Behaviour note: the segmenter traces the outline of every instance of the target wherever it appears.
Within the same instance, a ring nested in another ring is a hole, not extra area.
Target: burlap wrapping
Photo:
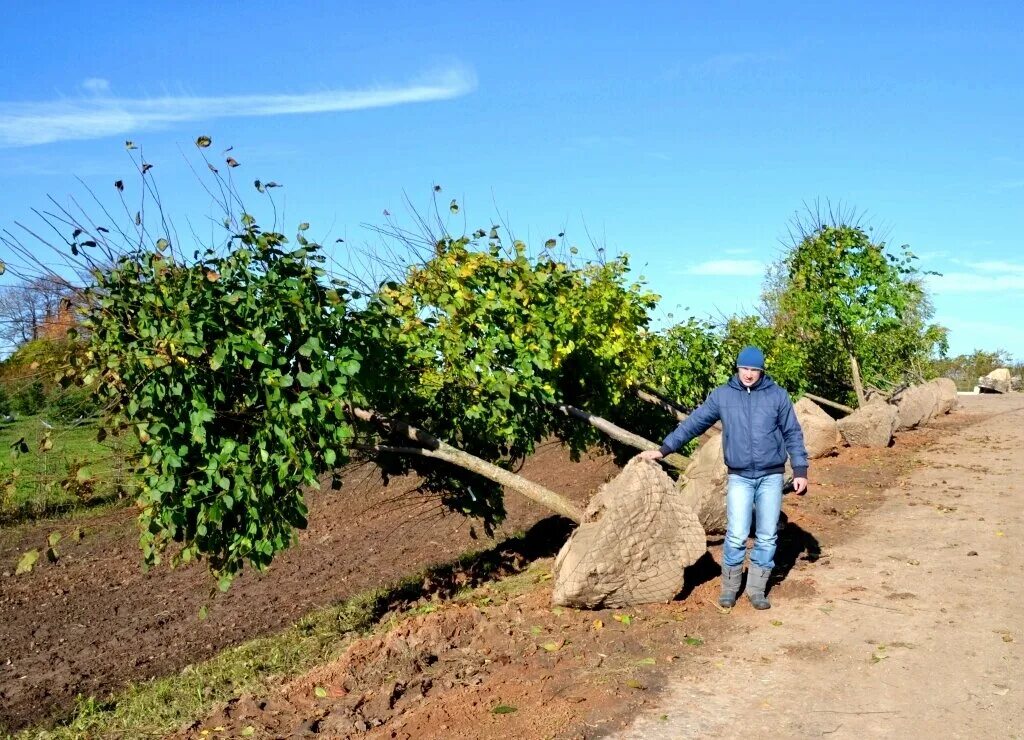
[[[695,512],[658,463],[634,459],[612,480],[601,487],[586,509],[584,520],[561,549],[555,561],[553,602],[558,605],[591,608],[671,601],[682,589],[684,568],[694,563],[706,550],[706,534]]]

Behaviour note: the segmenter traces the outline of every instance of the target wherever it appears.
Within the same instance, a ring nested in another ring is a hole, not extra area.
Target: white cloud
[[[453,68],[428,79],[403,86],[377,87],[355,90],[331,90],[301,94],[264,94],[206,97],[185,95],[138,99],[108,96],[99,88],[94,96],[35,103],[0,103],[0,147],[30,146],[60,141],[92,139],[116,135],[129,135],[178,123],[233,117],[253,117],[347,111],[449,99],[470,93],[476,86],[475,75],[465,69]]]
[[[108,80],[101,78],[87,78],[82,82],[81,87],[85,90],[92,93],[107,93],[110,89],[110,84]]]
[[[962,272],[946,273],[940,276],[931,276],[928,280],[929,285],[935,293],[991,293],[1024,291],[1024,271],[1018,271],[1011,274],[994,275]]]
[[[757,260],[713,260],[690,266],[685,272],[694,275],[723,276],[759,276],[764,274],[765,265]]]
[[[994,260],[996,261],[989,261],[965,263],[970,267],[977,271],[986,272],[1017,274],[1024,275],[1024,264],[1018,264],[1005,261]]]

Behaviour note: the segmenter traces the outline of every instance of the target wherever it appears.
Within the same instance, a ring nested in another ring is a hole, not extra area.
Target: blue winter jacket
[[[749,389],[744,387],[737,376],[733,376],[727,383],[714,389],[703,404],[666,437],[660,449],[663,455],[676,451],[687,442],[703,433],[719,420],[723,422],[723,449],[725,463],[730,473],[752,478],[783,472],[788,452],[795,477],[807,477],[808,458],[801,429],[788,393],[765,374]]]

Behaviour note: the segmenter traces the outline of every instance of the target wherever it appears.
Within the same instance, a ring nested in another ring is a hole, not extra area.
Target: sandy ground
[[[740,623],[717,651],[672,678],[663,692],[617,738],[750,737],[854,737],[1024,738],[1024,430],[1024,394],[1007,396],[961,396],[965,411],[992,414],[980,423],[944,434],[939,442],[920,454],[920,466],[888,491],[886,503],[866,516],[859,535],[833,547],[825,563],[797,565],[816,585],[812,598],[786,599],[778,595],[770,611],[737,610],[731,617]]]

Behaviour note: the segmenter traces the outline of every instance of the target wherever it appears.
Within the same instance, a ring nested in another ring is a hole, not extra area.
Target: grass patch
[[[0,426],[0,526],[61,514],[135,496],[135,480],[129,469],[129,458],[137,449],[137,444],[125,438],[111,439],[101,443],[96,440],[97,427],[93,421],[71,424],[51,423],[44,414],[20,418]],[[20,440],[28,450],[15,455]]]
[[[545,579],[544,570],[533,565],[536,558],[552,556],[569,533],[567,521],[552,517],[486,551],[466,554],[449,564],[426,569],[393,585],[354,596],[337,606],[316,610],[285,631],[231,648],[208,660],[186,668],[178,674],[134,684],[108,699],[80,698],[72,716],[57,727],[28,729],[16,737],[42,740],[89,737],[139,737],[166,734],[202,718],[216,706],[246,691],[254,691],[274,680],[300,675],[339,656],[353,639],[368,633],[386,631],[405,619],[437,610],[444,598],[463,603],[498,603],[530,588]]]

